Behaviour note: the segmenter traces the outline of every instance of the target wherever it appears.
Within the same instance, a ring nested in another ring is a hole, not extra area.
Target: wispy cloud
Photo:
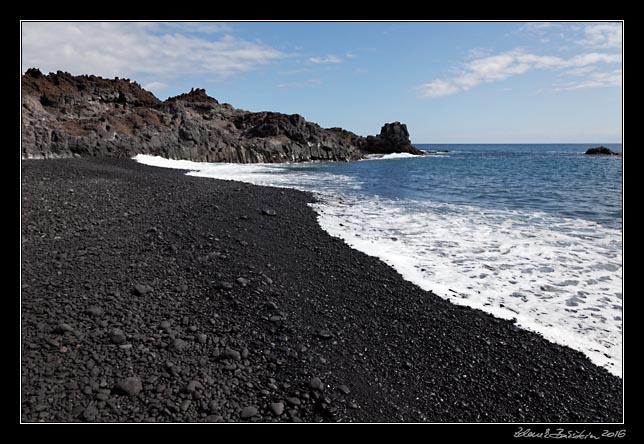
[[[312,87],[318,86],[322,83],[321,79],[317,78],[307,79],[308,80],[288,82],[277,84],[276,87],[282,89],[296,89]]]
[[[570,58],[564,58],[555,56],[531,54],[522,50],[517,49],[499,54],[480,58],[467,62],[458,70],[456,75],[450,78],[433,80],[418,87],[419,92],[423,97],[434,98],[451,95],[469,90],[481,84],[501,81],[517,75],[536,70],[570,68],[581,68],[596,64],[621,62],[621,54],[593,53],[580,54]]]
[[[326,55],[324,56],[312,57],[308,58],[308,61],[312,63],[319,64],[333,64],[342,63],[342,59],[339,57],[335,55]]]
[[[569,90],[591,88],[596,88],[618,86],[622,86],[622,70],[620,69],[608,72],[600,72],[592,73],[589,78],[582,80],[565,83],[557,87],[556,90]]]
[[[166,83],[156,81],[152,81],[143,85],[143,88],[149,91],[155,92],[160,91],[164,89],[168,86]]]
[[[180,24],[100,22],[22,22],[22,70],[36,66],[45,72],[62,70],[77,74],[95,74],[108,77],[119,76],[125,77],[146,76],[154,78],[157,82],[182,75],[207,75],[212,78],[226,78],[242,72],[251,71],[285,57],[284,53],[265,45],[245,40],[226,34],[213,39],[212,34],[224,32],[226,27],[218,23],[196,23]],[[206,33],[212,35],[208,40],[195,33]]]
[[[173,33],[177,32],[183,34],[189,33],[212,34],[230,33],[234,31],[234,27],[230,23],[222,22],[204,22],[200,21],[198,22],[132,22],[128,23],[129,26],[133,26],[155,32],[166,33],[172,32]]]
[[[588,25],[584,29],[584,38],[580,39],[576,43],[589,46],[595,48],[622,48],[622,27],[621,23],[601,23]]]
[[[475,59],[479,59],[490,55],[493,52],[488,48],[472,48],[467,51],[466,55],[466,59],[469,60]]]
[[[293,75],[311,72],[314,69],[310,68],[296,68],[287,70],[283,71],[280,71],[280,74],[287,75]]]
[[[536,39],[538,42],[543,44],[551,42],[552,39],[556,39],[563,38],[565,32],[572,30],[578,26],[553,22],[529,22],[524,24],[517,29],[517,33],[521,35],[526,35]]]
[[[551,22],[529,22],[525,24],[520,28],[524,31],[533,32],[540,32],[544,30],[555,28],[559,26],[557,23]]]
[[[562,67],[582,67],[592,65],[599,63],[618,63],[622,61],[622,57],[621,54],[593,53],[588,53],[575,56],[567,61],[563,61]]]
[[[595,22],[589,23],[567,22],[530,22],[524,24],[517,28],[517,34],[534,38],[540,43],[551,43],[558,42],[564,44],[565,49],[570,49],[572,45],[580,46],[589,49],[606,49],[613,48],[617,49],[621,48],[622,42],[622,24],[619,22]]]
[[[581,76],[587,75],[595,71],[596,71],[597,67],[592,65],[588,65],[590,66],[586,66],[569,69],[563,72],[562,71],[562,75]]]

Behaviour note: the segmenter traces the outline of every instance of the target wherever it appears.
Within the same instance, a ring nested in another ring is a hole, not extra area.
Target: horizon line
[[[582,145],[593,145],[602,144],[619,145],[623,145],[623,142],[412,142],[412,145],[484,145],[565,145],[563,144],[571,145],[575,144]]]

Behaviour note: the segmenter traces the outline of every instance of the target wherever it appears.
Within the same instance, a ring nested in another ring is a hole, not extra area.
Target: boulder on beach
[[[615,152],[606,147],[602,146],[599,147],[591,148],[586,151],[585,154],[590,155],[620,155],[620,153]]]

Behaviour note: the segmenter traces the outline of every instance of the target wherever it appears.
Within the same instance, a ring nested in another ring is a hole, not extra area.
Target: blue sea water
[[[585,149],[599,144],[551,144],[473,145],[418,144],[420,150],[448,150],[448,153],[438,153],[430,158],[410,157],[389,157],[376,162],[297,164],[289,166],[289,171],[316,174],[331,173],[354,177],[360,182],[359,193],[412,201],[431,201],[455,204],[475,205],[484,208],[545,212],[562,216],[585,219],[619,229],[622,222],[622,157],[585,156]],[[607,144],[613,150],[621,153],[621,145]],[[351,187],[344,192],[356,192]]]
[[[358,250],[378,257],[396,269],[403,277],[455,303],[481,309],[503,318],[515,318],[519,326],[541,333],[549,339],[584,352],[596,363],[621,376],[622,348],[622,212],[622,156],[586,156],[586,148],[600,145],[591,144],[416,145],[423,150],[449,150],[421,157],[398,154],[349,163],[265,164],[206,164],[138,156],[140,162],[189,170],[188,174],[314,191],[319,200],[313,205],[322,228]],[[621,144],[603,144],[621,153]]]

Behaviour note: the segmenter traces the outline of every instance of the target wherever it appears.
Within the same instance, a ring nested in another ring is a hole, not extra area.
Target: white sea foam
[[[350,177],[337,174],[322,173],[310,174],[306,171],[297,172],[289,169],[293,164],[277,163],[258,163],[250,164],[228,163],[206,163],[183,160],[172,160],[156,156],[144,155],[139,154],[133,158],[140,163],[153,166],[177,169],[189,170],[188,175],[246,182],[258,185],[301,189],[305,190],[318,189],[338,190],[347,187],[354,189],[359,189],[360,185]]]
[[[406,153],[392,153],[390,154],[370,154],[366,155],[362,161],[380,160],[405,159],[411,159],[409,158],[417,159],[420,157],[414,154]],[[423,158],[432,157],[449,157],[449,154],[444,152],[427,151]]]
[[[474,207],[426,202],[420,207],[410,208],[402,202],[383,199],[349,200],[345,198],[342,202],[326,202],[315,204],[321,226],[331,234],[343,239],[352,247],[381,259],[392,266],[407,279],[455,303],[481,309],[503,318],[516,318],[519,326],[538,332],[548,339],[584,352],[597,364],[606,367],[611,373],[621,376],[622,349],[622,273],[621,256],[615,252],[621,250],[621,232],[604,228],[591,222],[554,217],[543,214],[484,210]]]
[[[297,172],[284,165],[264,164],[211,164],[171,160],[139,155],[136,160],[145,164],[190,170],[188,174],[314,191],[325,190],[313,207],[319,215],[318,220],[323,229],[360,251],[378,257],[393,267],[406,279],[455,303],[480,309],[502,318],[516,318],[518,326],[538,332],[548,339],[583,352],[594,362],[618,376],[622,374],[622,232],[587,221],[560,217],[539,213],[485,209],[473,206],[431,202],[411,202],[341,193],[344,188],[360,189],[361,184],[354,178],[337,174]]]
[[[392,153],[390,154],[381,155],[379,154],[367,155],[367,158],[364,160],[378,160],[383,159],[381,160],[393,159],[397,159],[414,158],[418,156],[413,154],[407,153]]]

